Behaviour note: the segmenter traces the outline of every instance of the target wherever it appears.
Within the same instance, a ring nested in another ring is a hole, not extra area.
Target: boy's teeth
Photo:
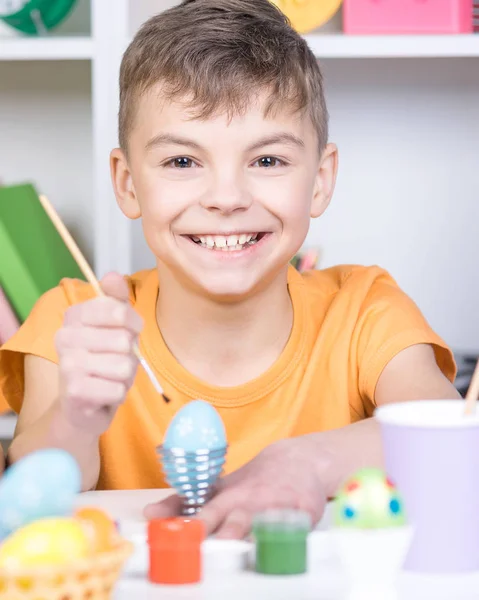
[[[235,234],[227,236],[218,235],[216,236],[209,235],[205,236],[191,236],[192,240],[199,243],[201,245],[210,249],[220,249],[224,251],[241,250],[245,244],[251,244],[256,243],[257,233],[252,233],[246,234]]]

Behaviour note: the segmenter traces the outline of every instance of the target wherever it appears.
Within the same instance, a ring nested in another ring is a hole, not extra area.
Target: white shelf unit
[[[472,224],[478,222],[479,184],[476,175],[479,140],[479,35],[447,36],[347,36],[339,33],[340,23],[337,19],[332,26],[305,36],[325,70],[333,139],[341,142],[342,166],[336,200],[320,224],[314,222],[308,242],[322,246],[326,263],[342,262],[379,263],[389,268],[404,288],[413,296],[435,328],[458,349],[479,350],[478,284],[474,282],[464,289],[468,298],[461,300],[457,291],[464,281],[459,262],[465,260],[464,273],[477,271],[478,239]],[[93,262],[99,277],[112,270],[125,273],[150,264],[138,225],[129,223],[117,208],[111,186],[108,159],[109,152],[117,143],[118,71],[123,51],[139,25],[151,15],[177,2],[172,0],[79,0],[79,10],[89,13],[90,31],[44,38],[0,37],[0,70],[0,103],[0,179],[8,183],[34,176],[41,191],[51,190],[50,197]],[[57,127],[49,103],[58,100],[64,119]],[[41,161],[41,169],[35,171],[33,159],[21,170],[18,164],[32,153]],[[373,209],[379,224],[377,229],[368,228],[366,212]],[[434,218],[435,211],[444,214],[444,226],[436,220],[433,227],[425,219]],[[50,120],[33,120],[38,104]],[[15,81],[23,72],[28,80],[24,88]],[[449,195],[459,207],[457,214],[450,211]],[[423,276],[430,266],[428,260],[434,264],[429,279]],[[400,210],[419,215],[408,220]],[[440,127],[448,127],[448,135],[441,136]],[[458,227],[464,225],[466,233],[457,234]],[[65,152],[65,136],[72,140]],[[444,311],[438,308],[438,297],[444,304]],[[450,165],[451,181],[446,177]],[[424,256],[417,253],[424,246]]]
[[[317,58],[344,58],[348,59],[381,58],[456,58],[479,57],[479,35],[450,35],[382,36],[376,35],[348,36],[341,33],[331,34],[312,33],[304,36]],[[94,60],[96,44],[91,37],[83,36],[71,37],[33,38],[14,38],[0,39],[0,61],[35,61]],[[123,43],[124,48],[131,38],[126,37]]]

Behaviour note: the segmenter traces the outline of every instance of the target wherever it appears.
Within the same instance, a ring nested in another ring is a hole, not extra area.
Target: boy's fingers
[[[124,302],[129,302],[129,289],[128,285],[126,281],[122,276],[117,273],[110,273],[103,277],[100,283],[102,289],[104,293],[108,296],[115,298]]]
[[[140,333],[143,327],[143,320],[131,305],[111,297],[98,297],[80,304],[73,305],[65,312],[65,326],[82,327],[124,328],[129,330],[136,334]]]
[[[166,518],[180,515],[181,509],[181,499],[175,494],[157,503],[153,503],[146,506],[143,511],[145,518],[149,520]]]
[[[81,315],[81,324],[88,326],[125,328],[137,334],[140,333],[143,327],[143,320],[130,304],[110,298],[100,298],[84,303]]]
[[[67,397],[74,401],[90,403],[93,405],[97,404],[101,406],[108,405],[118,404],[122,402],[126,394],[126,387],[123,382],[103,379],[97,377],[81,374],[69,378],[66,383],[64,392]]]
[[[204,522],[206,529],[207,535],[213,534],[222,524],[228,515],[233,509],[234,506],[231,499],[232,497],[228,494],[224,493],[224,494],[219,493],[201,509],[197,517]]]
[[[125,382],[130,381],[136,370],[137,363],[136,359],[131,358],[125,355],[104,353],[94,354],[86,352],[84,353],[77,353],[81,359],[82,370],[89,375],[94,377],[116,381]],[[75,352],[71,352],[72,358],[66,357],[63,361],[63,368],[65,372],[75,373],[78,368],[78,364],[75,360]]]
[[[98,335],[98,328],[85,326],[81,327],[70,326],[68,325],[58,331],[55,337],[55,343],[57,350],[83,350],[94,353],[112,353],[120,355],[130,355],[132,351],[132,346],[135,339],[135,334],[125,329],[118,328],[106,329],[102,332],[102,335]]]
[[[215,537],[219,539],[242,539],[248,535],[251,529],[253,516],[248,510],[240,508],[231,511],[216,532]]]

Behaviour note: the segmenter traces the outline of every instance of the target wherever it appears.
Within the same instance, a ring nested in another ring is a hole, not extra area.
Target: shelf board
[[[12,414],[0,414],[0,440],[9,440],[13,439],[17,418],[17,416]]]
[[[347,35],[340,33],[333,34],[314,34],[306,35],[305,38],[313,51],[318,58],[402,58],[413,57],[417,58],[424,57],[479,57],[479,34],[461,35]]]
[[[26,61],[49,60],[53,61],[72,60],[88,60],[93,58],[94,52],[94,45],[93,40],[89,37],[54,37],[44,38],[22,37],[15,37],[11,38],[0,38],[0,61]]]

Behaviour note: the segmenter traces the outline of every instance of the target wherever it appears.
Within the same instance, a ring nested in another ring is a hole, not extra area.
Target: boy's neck
[[[293,309],[287,286],[287,268],[282,272],[266,287],[252,297],[234,304],[216,302],[182,286],[169,270],[159,267],[160,291],[157,302],[156,311],[157,322],[166,344],[179,363],[193,375],[210,384],[222,387],[229,387],[243,384],[261,375],[278,359],[288,340],[293,325]]]

